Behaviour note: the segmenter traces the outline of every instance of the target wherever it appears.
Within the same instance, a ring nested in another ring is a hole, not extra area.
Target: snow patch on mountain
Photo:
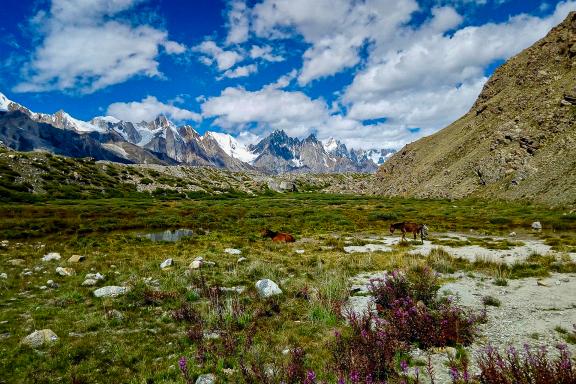
[[[0,92],[0,111],[8,111],[9,104],[13,102],[12,101],[8,99],[5,95]]]
[[[239,143],[235,138],[228,134],[217,132],[206,132],[204,136],[209,136],[213,138],[224,152],[230,156],[246,163],[250,163],[256,159],[258,155],[248,150],[247,147]]]

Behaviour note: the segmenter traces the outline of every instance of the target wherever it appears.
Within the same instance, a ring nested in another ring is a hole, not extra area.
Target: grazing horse
[[[419,233],[421,237],[421,241],[428,237],[428,227],[423,224],[419,224],[411,222],[402,222],[398,223],[390,224],[390,233],[394,233],[395,230],[398,229],[402,232],[402,241],[406,240],[406,233],[413,233],[414,239],[415,241]]]
[[[290,234],[289,233],[279,232],[273,231],[269,229],[262,229],[261,233],[263,237],[271,238],[273,240],[271,241],[280,242],[284,242],[286,243],[291,242],[295,242],[295,238]]]

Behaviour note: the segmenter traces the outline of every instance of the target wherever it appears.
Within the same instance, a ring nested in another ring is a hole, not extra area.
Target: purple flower
[[[314,384],[316,381],[316,375],[314,371],[310,370],[308,370],[306,376],[304,383],[307,384]]]
[[[400,362],[400,366],[403,373],[406,374],[408,370],[408,363],[404,360]]]
[[[182,372],[185,373],[187,372],[187,360],[183,355],[179,360],[179,367]]]
[[[459,380],[460,376],[458,369],[456,367],[452,366],[450,369],[450,375],[453,381]]]

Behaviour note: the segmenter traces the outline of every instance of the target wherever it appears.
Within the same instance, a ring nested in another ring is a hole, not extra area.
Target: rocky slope
[[[387,195],[447,198],[457,198],[470,195],[509,199],[526,199],[555,204],[574,203],[576,198],[576,14],[572,12],[561,24],[550,31],[548,35],[498,68],[489,80],[471,110],[463,117],[437,133],[407,145],[382,166],[378,172],[378,192]]]

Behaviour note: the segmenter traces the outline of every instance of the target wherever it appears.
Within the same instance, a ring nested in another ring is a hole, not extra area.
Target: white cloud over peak
[[[249,25],[248,8],[244,0],[234,0],[229,3],[228,20],[228,34],[226,40],[227,45],[243,43],[248,40],[249,34]]]
[[[146,96],[142,101],[124,102],[117,102],[108,106],[106,114],[121,120],[133,122],[151,121],[162,114],[176,121],[191,120],[200,121],[201,117],[199,114],[189,110],[177,107],[172,104],[167,104],[160,102],[155,96]]]
[[[215,63],[219,71],[225,71],[231,68],[235,65],[243,60],[243,56],[238,52],[231,50],[225,50],[217,45],[213,40],[207,40],[192,49],[205,55],[201,57],[201,61],[206,65],[211,65]]]
[[[32,20],[33,26],[41,33],[42,42],[34,52],[29,62],[23,69],[24,80],[13,89],[17,92],[38,92],[56,90],[90,93],[114,84],[123,82],[130,78],[138,75],[151,77],[160,76],[158,57],[163,52],[170,55],[185,52],[185,46],[168,39],[167,32],[145,25],[135,25],[121,18],[112,19],[131,9],[143,0],[52,0],[49,13],[40,12]]]

